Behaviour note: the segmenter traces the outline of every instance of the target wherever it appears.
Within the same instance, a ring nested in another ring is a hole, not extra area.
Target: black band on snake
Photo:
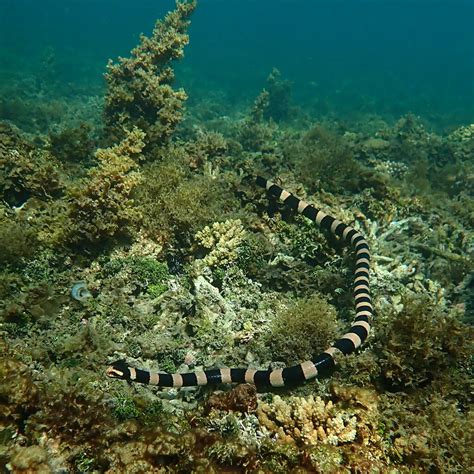
[[[256,177],[256,183],[281,201],[287,206],[313,221],[320,227],[327,230],[351,247],[356,253],[353,294],[355,302],[356,317],[348,332],[326,350],[311,359],[290,367],[271,370],[257,370],[249,368],[224,368],[186,373],[157,373],[128,366],[123,359],[114,363],[106,370],[109,377],[164,387],[176,387],[239,383],[247,383],[254,384],[258,387],[274,387],[291,386],[313,379],[319,375],[328,375],[335,369],[335,357],[339,353],[347,355],[356,351],[367,338],[370,331],[370,324],[373,314],[369,286],[369,269],[370,253],[368,243],[362,234],[356,230],[299,199],[279,186],[261,177]]]

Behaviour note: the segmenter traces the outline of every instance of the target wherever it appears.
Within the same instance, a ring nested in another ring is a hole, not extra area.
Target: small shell
[[[88,289],[87,290],[86,282],[84,281],[78,281],[73,284],[73,285],[70,293],[72,297],[76,300],[81,302],[86,300],[87,299],[92,297],[92,295]]]

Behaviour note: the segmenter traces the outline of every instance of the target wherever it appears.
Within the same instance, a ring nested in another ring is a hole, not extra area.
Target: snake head
[[[107,368],[106,373],[107,376],[113,378],[117,378],[125,380],[130,380],[130,372],[129,368],[124,359],[122,359],[113,363]]]

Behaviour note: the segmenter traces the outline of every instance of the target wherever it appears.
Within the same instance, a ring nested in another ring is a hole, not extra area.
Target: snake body
[[[158,373],[132,367],[123,360],[116,361],[108,368],[106,373],[110,377],[163,387],[173,387],[194,386],[236,383],[249,383],[261,387],[279,387],[296,385],[315,378],[319,375],[329,375],[336,367],[335,359],[338,353],[345,355],[351,354],[361,346],[369,335],[373,309],[369,287],[369,272],[370,252],[368,243],[363,235],[352,227],[345,224],[293,195],[279,186],[261,177],[256,177],[256,183],[266,189],[268,193],[283,202],[287,207],[296,211],[314,222],[319,227],[328,231],[352,248],[356,256],[353,285],[356,316],[348,332],[335,342],[326,350],[310,359],[293,366],[280,369],[256,370],[252,368],[222,368],[186,373]]]

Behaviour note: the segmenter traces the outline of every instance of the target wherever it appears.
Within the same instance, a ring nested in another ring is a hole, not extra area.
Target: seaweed
[[[384,397],[382,404],[384,419],[383,431],[389,450],[389,454],[395,464],[426,472],[464,472],[473,462],[472,450],[470,449],[472,438],[472,414],[466,413],[450,400],[446,400],[436,394],[411,398],[405,396],[401,400],[390,397]]]
[[[291,100],[291,94],[290,81],[281,79],[281,73],[277,68],[273,68],[266,81],[266,89],[268,92],[268,103],[263,112],[264,118],[268,120],[271,119],[278,123],[286,121],[294,114],[294,107]]]
[[[338,321],[335,309],[321,295],[315,294],[309,297],[295,301],[286,311],[279,312],[270,324],[269,331],[261,347],[270,347],[271,360],[284,362],[288,364],[292,364],[307,360],[325,350],[341,331],[341,325]]]
[[[11,206],[20,207],[32,197],[36,197],[42,200],[49,200],[60,197],[63,193],[65,184],[60,165],[49,152],[35,147],[23,139],[19,131],[5,123],[0,123],[0,197]]]
[[[174,147],[168,150],[166,160],[158,163],[154,163],[147,167],[144,176],[144,180],[137,192],[137,196],[143,216],[143,227],[147,232],[160,242],[172,246],[178,243],[177,247],[188,247],[194,235],[205,226],[221,219],[231,218],[238,208],[237,201],[230,192],[230,186],[221,178],[215,179],[211,176],[195,173],[190,173],[187,164],[188,155],[182,148]]]
[[[80,164],[84,167],[91,166],[92,162],[92,157],[95,146],[95,142],[91,135],[92,128],[89,124],[83,123],[78,126],[68,128],[56,133],[50,133],[49,140],[49,148],[52,154],[62,163]]]
[[[321,189],[331,192],[346,193],[352,193],[362,188],[362,166],[355,159],[349,143],[345,138],[340,136],[330,129],[321,124],[308,131],[299,142],[288,142],[284,148],[284,155],[286,159],[295,163],[297,175],[311,192]]]
[[[64,242],[73,245],[80,244],[84,245],[91,244],[97,245],[106,242],[117,235],[126,235],[129,230],[140,217],[140,213],[131,196],[133,190],[142,179],[135,160],[139,159],[143,146],[144,133],[140,130],[135,128],[118,144],[108,148],[96,150],[95,156],[100,164],[90,170],[87,178],[81,179],[79,183],[68,189],[69,208],[67,217],[70,225],[65,229]]]
[[[163,143],[169,140],[182,118],[184,103],[188,96],[183,89],[173,90],[174,72],[171,66],[172,61],[183,57],[183,50],[189,39],[186,32],[189,25],[189,18],[196,6],[195,0],[182,2],[177,1],[175,10],[167,14],[164,20],[157,21],[151,37],[141,36],[141,43],[132,50],[130,58],[120,58],[117,64],[109,62],[106,75],[107,89],[105,98],[104,117],[106,127],[105,136],[110,140],[117,141],[123,139],[125,131],[137,127],[146,133],[146,146],[145,153],[148,158],[154,155],[150,150],[156,146],[161,147]]]
[[[133,284],[136,288],[136,292],[146,291],[150,295],[156,298],[168,289],[167,280],[169,280],[170,276],[167,264],[148,257],[130,256],[132,257],[117,258],[109,260],[102,268],[102,274],[106,277],[113,276],[122,271],[126,271],[129,284]]]
[[[24,261],[32,257],[38,251],[39,245],[34,228],[31,227],[28,222],[16,216],[8,216],[6,210],[0,206],[0,265],[9,265],[15,267],[21,266]]]
[[[380,352],[379,361],[384,379],[391,389],[403,390],[407,388],[423,387],[433,381],[460,369],[468,363],[472,348],[469,338],[470,328],[464,324],[455,310],[447,311],[439,306],[427,296],[406,295],[402,302],[403,308],[399,314],[394,315],[384,323],[379,323],[377,336],[379,341],[377,345]]]

